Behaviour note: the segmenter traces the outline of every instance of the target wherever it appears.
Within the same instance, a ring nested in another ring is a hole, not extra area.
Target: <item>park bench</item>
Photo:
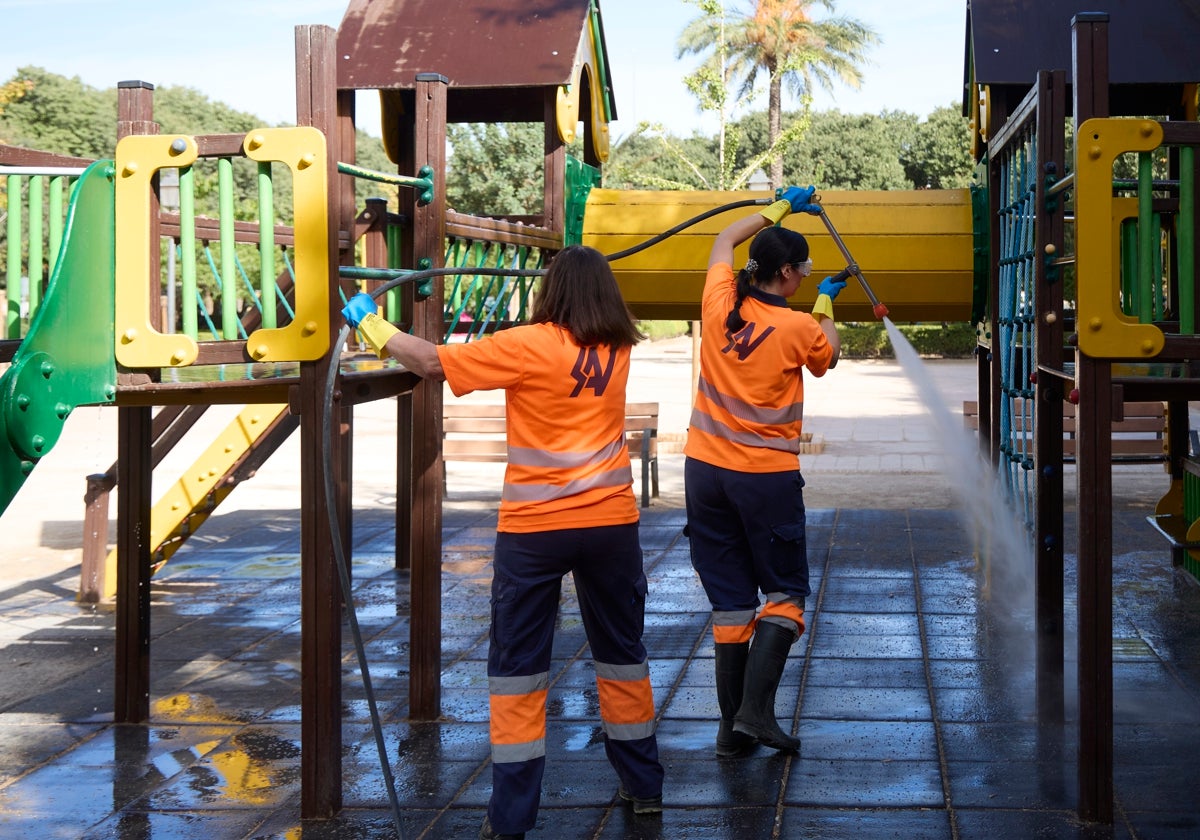
[[[1166,460],[1166,405],[1159,401],[1124,402],[1124,419],[1112,423],[1112,461],[1117,462],[1155,462]],[[1063,401],[1063,449],[1064,461],[1074,461],[1076,449],[1075,436],[1076,405]],[[963,401],[964,428],[978,430],[978,401]],[[1019,398],[1013,404],[1013,434],[1024,434],[1024,402]]]
[[[442,453],[444,462],[506,462],[507,452],[505,408],[503,404],[476,404],[452,400],[444,403]],[[630,458],[639,460],[641,465],[641,507],[649,507],[651,497],[659,496],[658,459],[658,427],[659,405],[655,401],[626,404],[625,433]]]

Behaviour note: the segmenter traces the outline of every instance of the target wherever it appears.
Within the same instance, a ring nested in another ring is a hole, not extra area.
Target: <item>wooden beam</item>
[[[1035,443],[1036,490],[1035,509],[1035,608],[1037,631],[1037,662],[1036,685],[1039,721],[1060,725],[1065,719],[1064,673],[1064,618],[1063,391],[1061,382],[1055,377],[1038,375],[1035,388],[1038,437]],[[1064,362],[1063,339],[1063,282],[1060,269],[1047,265],[1044,255],[1064,253],[1065,209],[1061,196],[1048,208],[1047,177],[1065,175],[1065,71],[1039,71],[1036,89],[1036,164],[1037,192],[1034,229],[1036,237],[1034,251],[1037,366],[1061,370]]]
[[[338,500],[327,498],[323,482],[326,461],[336,476],[340,474],[341,438],[336,434],[327,440],[323,430],[324,386],[330,364],[336,364],[336,349],[319,360],[301,363],[298,397],[301,421],[301,514],[301,818],[325,819],[342,809],[341,652],[342,597],[327,512],[329,506],[340,509]],[[327,143],[326,172],[336,173],[336,30],[327,26],[297,26],[296,31],[297,125],[315,126],[325,134]],[[330,209],[326,234],[331,245],[338,240],[337,192],[329,190]],[[330,247],[326,281],[335,289],[338,249]],[[337,295],[331,295],[328,327],[332,343],[335,322],[332,314]],[[341,421],[341,410],[334,405],[332,423],[336,429]]]
[[[150,691],[150,641],[151,625],[150,606],[151,554],[150,550],[152,477],[151,446],[151,407],[118,408],[118,479],[121,489],[118,500],[116,628],[114,721],[127,723],[144,722],[149,719]],[[153,121],[153,86],[143,82],[118,83],[118,138],[134,135],[155,135],[159,128]],[[157,201],[152,201],[152,209],[157,216]],[[158,237],[151,237],[156,249]]]
[[[1111,362],[1076,353],[1076,381],[1079,392],[1077,419],[1078,613],[1078,694],[1079,698],[1078,813],[1083,820],[1112,824],[1114,803],[1113,780],[1112,591],[1112,522],[1111,425],[1113,392]],[[1104,13],[1081,13],[1072,18],[1074,118],[1076,128],[1089,118],[1108,116],[1108,15]]]
[[[431,720],[440,716],[441,638],[441,547],[443,468],[441,450],[443,383],[424,380],[413,389],[412,436],[413,518],[413,548],[411,574],[410,717],[416,720]],[[432,168],[434,180],[434,201],[412,209],[415,256],[436,269],[444,264],[443,242],[445,238],[446,102],[448,81],[443,75],[418,73],[416,85],[416,132],[414,145],[420,164]],[[440,278],[433,278],[430,296],[417,306],[413,315],[413,334],[439,344],[444,328],[443,312],[444,292]]]

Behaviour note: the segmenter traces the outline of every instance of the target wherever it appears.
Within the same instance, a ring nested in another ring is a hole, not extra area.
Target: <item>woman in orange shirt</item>
[[[810,593],[805,534],[804,482],[798,464],[802,425],[805,370],[818,378],[837,363],[841,343],[832,315],[832,300],[846,283],[825,278],[812,315],[790,309],[788,301],[811,271],[808,243],[800,233],[777,226],[791,212],[821,212],[811,201],[814,188],[790,188],[763,212],[736,221],[719,234],[712,248],[703,296],[700,377],[685,447],[685,491],[692,560],[712,606],[717,696],[721,714],[716,750],[721,757],[740,754],[758,742],[786,752],[798,750],[800,740],[781,730],[775,716],[775,697],[790,647],[803,633],[805,599]],[[746,265],[737,272],[733,269],[734,248],[753,236]]]
[[[661,812],[663,771],[657,752],[654,703],[642,635],[646,589],[638,530],[639,514],[632,486],[632,469],[623,432],[630,350],[643,337],[622,297],[606,258],[593,248],[569,246],[555,256],[542,282],[530,322],[466,344],[438,345],[399,331],[376,314],[376,303],[367,294],[354,296],[343,312],[381,356],[390,355],[423,378],[447,381],[455,395],[498,388],[505,391],[508,454],[495,544],[488,671],[494,787],[479,838],[523,838],[536,822],[545,762],[546,703],[553,637],[563,575],[572,573],[594,662],[606,752],[619,778],[619,793],[638,814]]]

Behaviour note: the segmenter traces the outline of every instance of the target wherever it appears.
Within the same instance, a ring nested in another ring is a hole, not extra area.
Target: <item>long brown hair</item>
[[[638,329],[637,322],[621,295],[615,278],[605,256],[595,249],[581,245],[570,245],[553,257],[535,301],[530,322],[535,323],[554,323],[568,330],[579,346],[609,345],[613,347],[633,346],[646,337]]]

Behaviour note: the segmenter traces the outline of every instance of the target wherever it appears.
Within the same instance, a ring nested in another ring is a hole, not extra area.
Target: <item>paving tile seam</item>
[[[906,510],[905,515],[906,528],[905,532],[911,565],[915,603],[914,610],[917,621],[928,701],[931,714],[938,760],[941,789],[944,806],[948,814],[952,838],[956,840],[960,836],[957,817],[955,813],[948,765],[936,692],[928,653],[929,643],[922,597],[921,568],[918,558],[918,552],[913,542],[914,532],[911,517]]]

